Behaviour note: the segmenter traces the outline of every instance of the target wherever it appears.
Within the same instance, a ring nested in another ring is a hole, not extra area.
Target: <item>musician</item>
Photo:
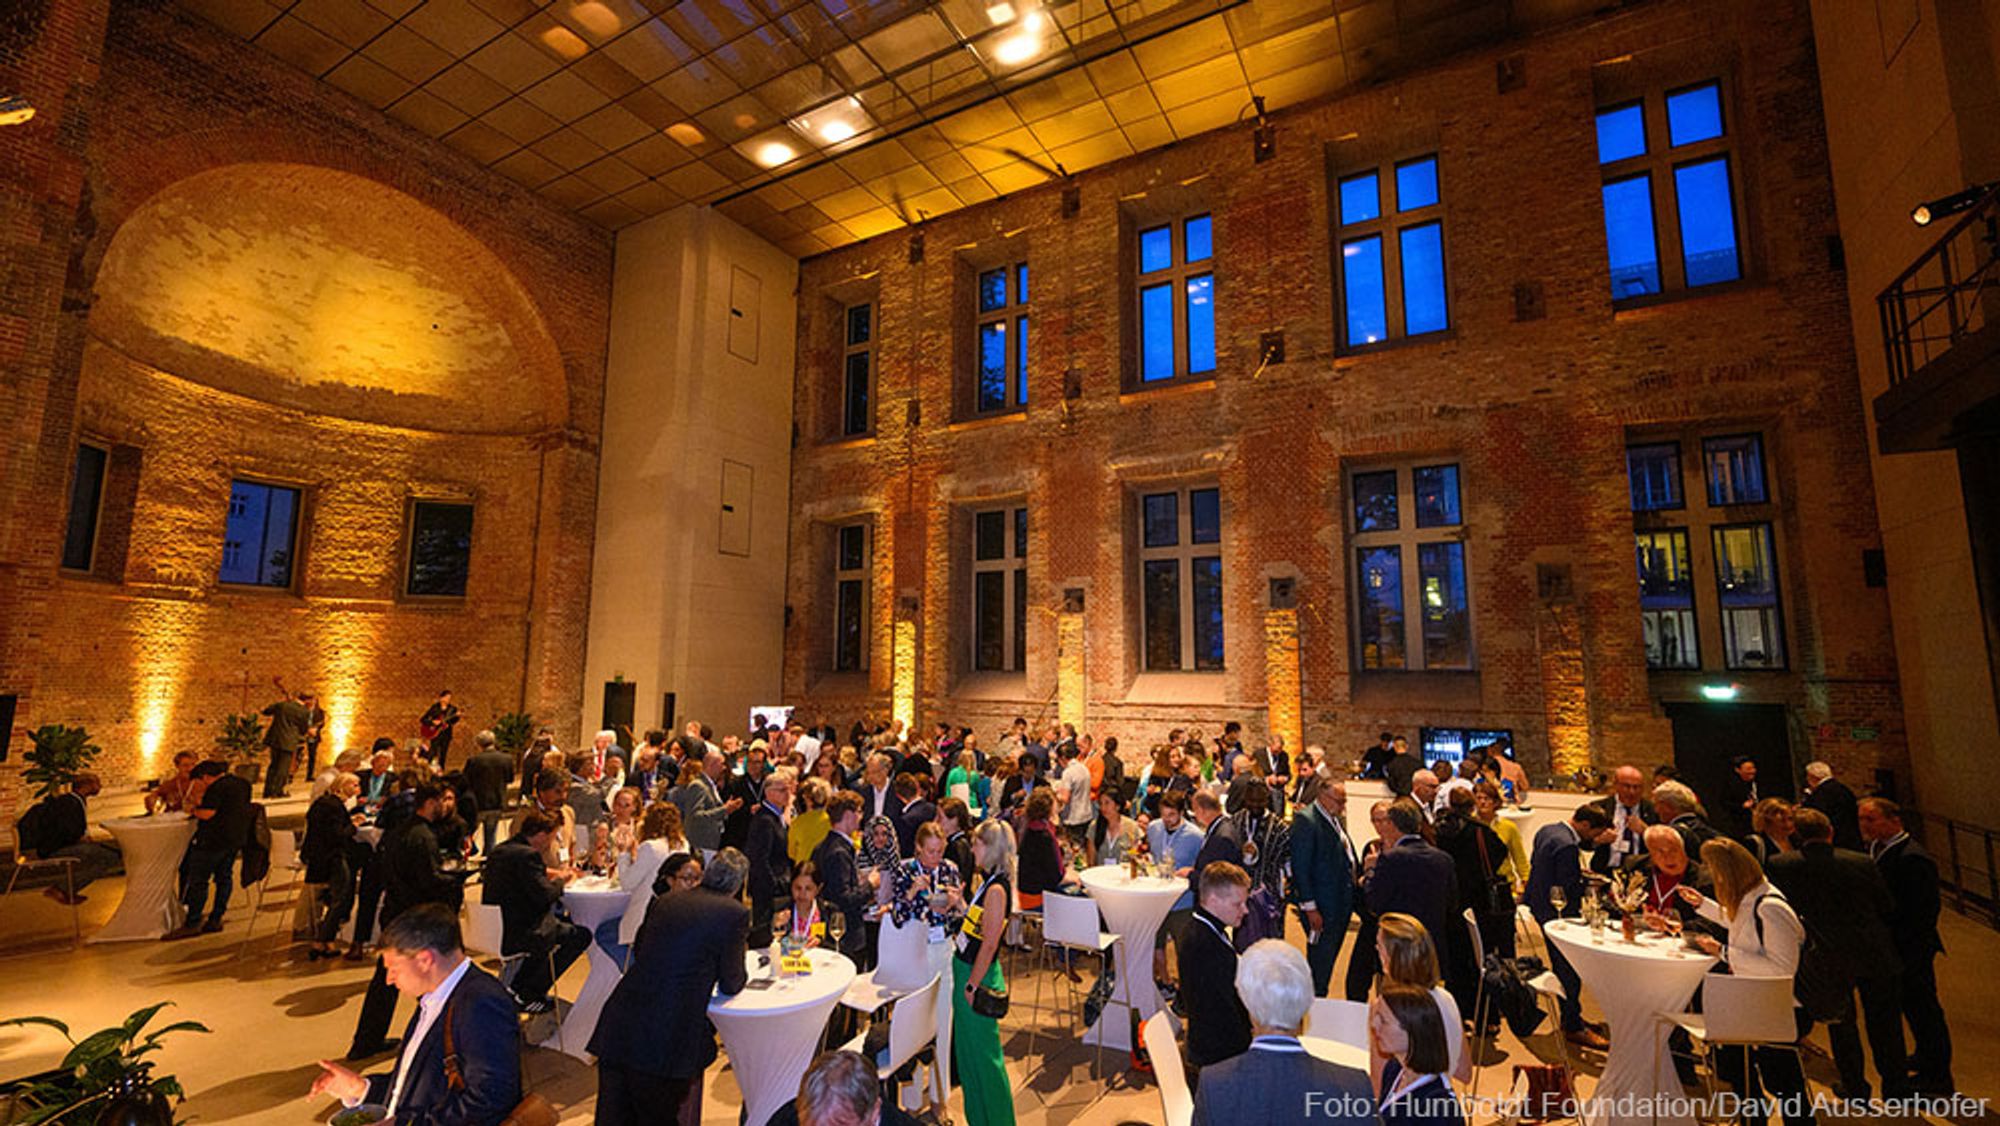
[[[428,746],[436,771],[443,772],[446,768],[446,759],[453,735],[453,729],[460,718],[459,710],[452,702],[452,693],[448,688],[439,692],[435,702],[424,712],[419,721],[419,734]]]

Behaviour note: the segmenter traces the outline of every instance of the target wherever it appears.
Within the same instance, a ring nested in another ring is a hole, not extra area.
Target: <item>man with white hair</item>
[[[1368,1125],[1376,1121],[1369,1077],[1363,1070],[1333,1064],[1308,1054],[1298,1040],[1315,996],[1311,972],[1304,955],[1282,940],[1266,939],[1251,945],[1239,958],[1235,979],[1236,990],[1251,1018],[1254,1037],[1247,1052],[1205,1068],[1196,1095],[1192,1122],[1197,1126],[1227,1123]]]
[[[1423,819],[1427,824],[1434,821],[1434,813],[1440,790],[1440,780],[1433,770],[1426,768],[1416,771],[1412,776],[1411,781],[1412,787],[1411,796],[1419,806]]]
[[[1852,790],[1836,778],[1830,765],[1822,761],[1812,761],[1805,767],[1806,793],[1801,803],[1806,808],[1815,809],[1826,815],[1833,828],[1833,842],[1835,847],[1858,851],[1867,851],[1859,830],[1857,799]]]
[[[1677,780],[1670,779],[1659,782],[1654,788],[1652,796],[1654,810],[1659,823],[1670,826],[1680,835],[1686,854],[1697,857],[1703,844],[1722,835],[1706,819],[1699,800],[1691,788]]]
[[[616,740],[616,733],[611,730],[600,730],[594,735],[591,748],[585,755],[577,772],[584,780],[595,783],[603,781],[607,765],[607,756],[613,752]]]
[[[746,851],[750,866],[748,882],[752,913],[749,943],[754,948],[768,945],[772,938],[772,917],[778,903],[788,898],[792,876],[792,868],[787,845],[794,777],[789,769],[782,768],[768,773],[763,780],[761,801],[750,815]]]

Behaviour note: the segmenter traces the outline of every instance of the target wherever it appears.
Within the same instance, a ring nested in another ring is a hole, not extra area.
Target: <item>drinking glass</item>
[[[1558,917],[1562,916],[1568,905],[1566,890],[1559,886],[1550,888],[1549,897],[1550,904]]]
[[[846,930],[845,914],[835,913],[825,920],[826,932],[836,950],[842,943]]]

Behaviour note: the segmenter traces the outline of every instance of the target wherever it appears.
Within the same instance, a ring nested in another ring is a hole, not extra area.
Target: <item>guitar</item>
[[[459,720],[459,714],[455,707],[440,711],[434,707],[420,717],[419,726],[420,737],[427,742],[450,730]]]

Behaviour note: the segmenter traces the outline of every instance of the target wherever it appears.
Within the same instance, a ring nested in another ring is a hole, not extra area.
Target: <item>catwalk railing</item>
[[[1891,385],[1902,382],[1989,322],[1984,304],[1989,290],[2000,289],[2000,189],[1986,191],[1935,243],[1877,297],[1877,302]]]
[[[1996,854],[2000,852],[2000,830],[1958,821],[1933,814],[1925,814],[1920,819],[1920,838],[1938,863],[1943,890],[1959,913],[2000,929],[2000,864],[1996,864]]]

